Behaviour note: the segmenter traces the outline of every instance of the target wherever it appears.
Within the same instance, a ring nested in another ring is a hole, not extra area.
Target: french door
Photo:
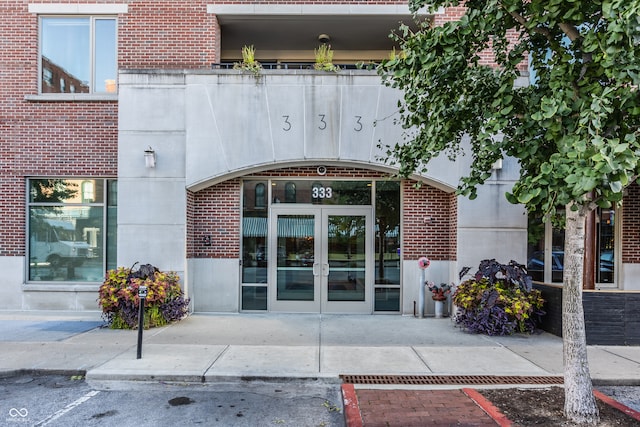
[[[349,206],[328,207],[312,206],[289,206],[272,206],[270,220],[270,260],[276,260],[269,263],[270,309],[274,311],[298,312],[353,313],[372,313],[371,292],[373,280],[373,232],[371,207]]]

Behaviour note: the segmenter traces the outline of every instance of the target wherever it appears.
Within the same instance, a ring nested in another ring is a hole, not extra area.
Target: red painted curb
[[[344,413],[346,425],[348,427],[363,427],[363,422],[360,411],[357,397],[354,385],[352,384],[342,384],[341,388],[343,397]]]
[[[493,405],[490,401],[480,394],[477,390],[468,388],[463,388],[462,391],[487,413],[496,423],[502,427],[511,427],[512,423],[505,415],[500,412],[498,408]]]
[[[625,405],[602,393],[594,389],[593,392],[596,398],[628,415],[629,416],[639,421],[640,421],[640,412],[628,407]]]

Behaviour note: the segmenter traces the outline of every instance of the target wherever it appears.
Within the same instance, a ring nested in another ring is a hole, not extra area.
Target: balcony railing
[[[260,62],[261,68],[269,70],[277,69],[306,70],[310,70],[314,69],[314,62]],[[223,62],[219,63],[212,63],[211,65],[212,69],[233,69],[236,62]],[[352,70],[359,69],[367,69],[368,63],[363,66],[356,64],[333,64],[342,69]]]

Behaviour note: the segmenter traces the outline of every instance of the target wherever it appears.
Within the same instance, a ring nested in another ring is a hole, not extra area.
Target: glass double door
[[[372,313],[371,290],[373,280],[372,207],[320,207],[278,206],[272,208],[270,220],[270,260],[277,260],[269,265],[270,305],[271,311],[343,313]]]

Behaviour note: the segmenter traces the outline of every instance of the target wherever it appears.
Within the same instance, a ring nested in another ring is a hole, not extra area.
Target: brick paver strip
[[[502,412],[480,393],[476,389],[464,388],[461,390],[468,396],[476,402],[486,413],[490,415],[493,420],[501,427],[511,427],[513,424]]]
[[[496,423],[486,412],[461,390],[392,390],[370,389],[357,389],[356,394],[364,427],[387,427],[400,426],[404,427],[417,426],[460,426],[495,427]]]

